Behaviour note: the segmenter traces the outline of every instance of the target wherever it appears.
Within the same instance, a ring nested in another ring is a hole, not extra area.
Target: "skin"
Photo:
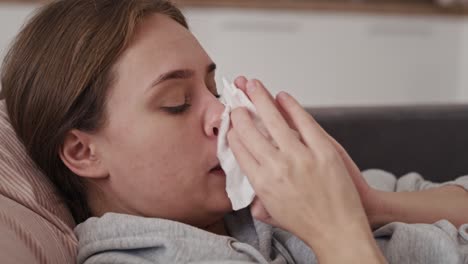
[[[66,164],[77,174],[88,179],[89,199],[94,215],[99,216],[109,211],[128,214],[169,219],[204,228],[216,223],[227,213],[231,211],[231,205],[225,191],[225,174],[209,171],[218,164],[216,153],[217,139],[217,130],[224,107],[217,98],[213,62],[190,32],[168,17],[161,15],[152,15],[144,20],[138,27],[131,45],[126,50],[115,67],[117,79],[110,91],[106,108],[108,119],[104,127],[91,134],[75,130],[70,132],[65,142],[62,157]],[[187,71],[169,75],[169,79],[158,83],[162,75],[172,71],[181,69]]]

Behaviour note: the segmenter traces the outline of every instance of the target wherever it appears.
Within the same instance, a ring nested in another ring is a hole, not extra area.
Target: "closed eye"
[[[184,104],[176,106],[168,106],[162,107],[160,108],[170,114],[175,114],[173,115],[181,114],[185,112],[189,109],[191,105],[190,102],[190,97],[185,95]]]
[[[187,103],[185,103],[182,105],[170,107],[162,107],[162,109],[170,114],[181,114],[187,111],[191,105]]]

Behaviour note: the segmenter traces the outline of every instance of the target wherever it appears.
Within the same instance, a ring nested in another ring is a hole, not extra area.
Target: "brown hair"
[[[105,108],[106,94],[115,77],[112,69],[124,49],[128,46],[138,22],[149,14],[156,13],[167,15],[188,29],[187,23],[181,11],[168,1],[160,0],[61,0],[52,3],[42,8],[25,26],[16,38],[4,61],[1,78],[2,89],[0,99],[6,99],[7,108],[13,127],[25,146],[29,154],[39,167],[57,187],[78,224],[91,216],[86,197],[86,191],[82,180],[65,166],[59,155],[59,150],[63,143],[66,133],[72,129],[78,129],[89,132],[96,131],[106,120]]]

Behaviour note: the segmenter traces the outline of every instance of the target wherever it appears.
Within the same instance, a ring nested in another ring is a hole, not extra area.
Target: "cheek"
[[[160,140],[162,141],[143,142],[127,141],[130,145],[116,147],[117,155],[113,157],[110,171],[112,180],[113,190],[117,192],[119,196],[126,200],[136,204],[133,206],[139,207],[138,203],[144,203],[150,201],[158,203],[166,199],[170,198],[174,199],[177,195],[176,190],[184,190],[184,186],[191,186],[186,183],[187,179],[186,175],[190,170],[185,162],[180,162],[178,158],[185,153],[171,142]]]
[[[128,174],[142,178],[148,181],[156,181],[158,185],[169,181],[162,175],[171,175],[172,178],[177,178],[177,175],[183,175],[191,171],[197,171],[197,164],[200,164],[202,149],[200,136],[192,126],[183,126],[179,127],[173,124],[167,124],[163,127],[158,127],[153,123],[146,122],[146,124],[138,127],[134,124],[127,126],[122,126],[114,131],[120,130],[120,133],[112,133],[111,140],[108,144],[109,148],[106,152],[110,155],[109,159],[111,163],[112,173],[120,175],[124,177]],[[156,180],[154,175],[159,175]]]
[[[163,185],[169,187],[174,184],[184,185],[182,184],[192,185],[195,178],[199,177],[201,173],[206,173],[207,167],[215,157],[216,142],[208,142],[204,136],[200,116],[195,109],[187,115],[178,117],[155,113],[141,112],[130,117],[116,116],[106,129],[106,144],[107,165],[112,176],[117,176],[122,184],[141,185],[142,188],[159,186]]]

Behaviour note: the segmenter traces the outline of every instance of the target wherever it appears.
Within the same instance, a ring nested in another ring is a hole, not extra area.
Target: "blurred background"
[[[304,106],[332,106],[434,104],[468,103],[468,0],[329,0],[176,0],[186,15],[194,33],[219,67],[218,78],[224,76],[231,80],[240,74],[263,80],[274,93],[284,89],[297,97]],[[32,12],[46,1],[23,0],[0,0],[0,59],[2,59],[12,39]]]

